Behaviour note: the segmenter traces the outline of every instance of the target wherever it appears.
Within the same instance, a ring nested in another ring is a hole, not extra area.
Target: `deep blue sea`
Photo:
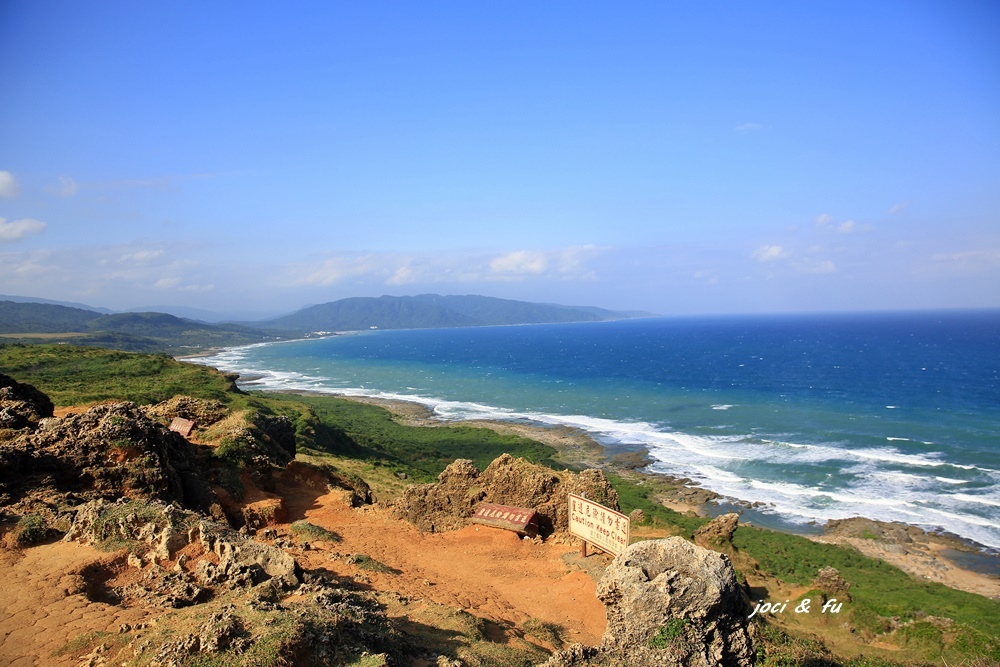
[[[443,419],[508,419],[581,428],[612,450],[647,449],[656,461],[651,470],[689,478],[728,497],[769,503],[757,517],[790,529],[806,529],[828,519],[861,516],[943,529],[990,547],[1000,548],[1000,311],[927,313],[638,319],[615,322],[422,330],[382,330],[229,349],[201,362],[256,378],[247,388],[283,390],[296,389],[401,398],[424,403]]]

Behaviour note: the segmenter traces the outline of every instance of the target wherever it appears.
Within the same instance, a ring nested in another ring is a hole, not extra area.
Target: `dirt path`
[[[295,554],[306,568],[323,568],[341,576],[352,576],[377,591],[393,591],[414,601],[425,600],[460,609],[487,620],[515,625],[532,618],[560,626],[563,639],[592,645],[599,644],[606,625],[604,606],[596,598],[596,583],[587,573],[569,567],[562,556],[579,551],[577,546],[520,539],[514,532],[474,525],[454,532],[435,534],[421,533],[411,525],[373,509],[350,509],[340,491],[318,496],[304,487],[278,487],[285,500],[290,522],[301,518],[340,535],[341,542],[319,542],[317,548]],[[393,569],[388,573],[361,571],[346,556],[364,554]]]
[[[21,551],[0,550],[0,570],[2,577],[0,591],[0,665],[7,667],[28,667],[38,665],[75,665],[80,662],[71,655],[54,655],[72,640],[88,633],[101,632],[117,637],[120,625],[141,623],[152,613],[159,614],[160,610],[129,609],[91,600],[87,597],[88,580],[79,574],[89,565],[103,562],[109,555],[88,546],[72,543],[55,542]]]

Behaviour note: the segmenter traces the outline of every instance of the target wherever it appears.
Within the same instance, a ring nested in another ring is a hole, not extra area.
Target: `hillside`
[[[95,311],[60,305],[24,302],[0,301],[0,334],[9,341],[30,342],[40,338],[50,342],[68,342],[133,351],[160,352],[188,352],[209,347],[238,345],[264,341],[272,336],[261,331],[235,324],[212,325],[163,313],[131,313],[103,314]]]
[[[590,307],[577,307],[526,302],[473,295],[451,296],[426,294],[415,296],[354,297],[308,307],[290,315],[261,322],[247,323],[262,329],[306,332],[313,331],[343,331],[347,330],[456,327],[525,324],[607,321],[650,314],[625,313]]]

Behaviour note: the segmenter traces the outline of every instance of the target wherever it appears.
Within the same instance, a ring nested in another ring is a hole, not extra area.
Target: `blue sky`
[[[278,313],[351,295],[465,293],[676,314],[1000,306],[1000,5],[992,1],[774,2],[364,2],[240,3],[5,0],[0,11],[0,292],[116,308],[185,305],[230,313]]]

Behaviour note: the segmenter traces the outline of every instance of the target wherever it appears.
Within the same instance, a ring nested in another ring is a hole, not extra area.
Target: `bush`
[[[48,525],[44,518],[37,514],[32,513],[22,516],[19,520],[16,527],[14,540],[17,545],[23,547],[34,545],[43,541],[50,535],[50,530]]]
[[[313,540],[322,540],[338,542],[341,540],[340,536],[333,532],[321,527],[303,520],[299,520],[291,523],[291,530],[296,536]]]

